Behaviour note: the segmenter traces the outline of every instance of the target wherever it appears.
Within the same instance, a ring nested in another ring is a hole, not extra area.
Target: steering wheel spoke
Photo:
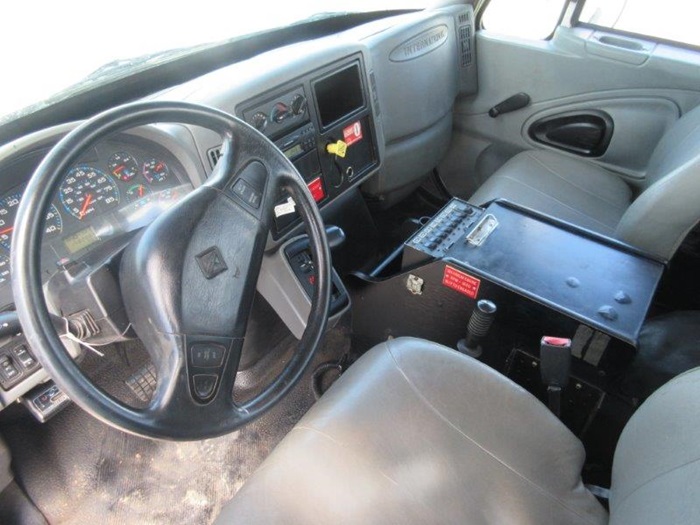
[[[326,327],[331,285],[329,252],[322,219],[306,185],[289,160],[264,136],[228,113],[190,103],[146,102],[123,106],[97,116],[69,133],[46,157],[31,180],[18,210],[13,259],[13,285],[20,321],[42,363],[64,391],[84,409],[116,427],[140,435],[170,439],[194,439],[212,437],[233,431],[266,411],[296,383],[311,360]],[[50,320],[42,290],[39,260],[43,210],[47,209],[60,180],[84,150],[115,131],[157,122],[176,122],[209,128],[223,136],[223,155],[207,182],[160,216],[133,239],[121,258],[120,288],[129,319],[157,367],[158,381],[153,400],[146,410],[131,409],[107,396],[84,376],[63,349]],[[233,388],[274,208],[280,189],[286,190],[294,200],[308,231],[317,270],[317,278],[308,325],[297,351],[277,379],[241,407],[233,403]]]

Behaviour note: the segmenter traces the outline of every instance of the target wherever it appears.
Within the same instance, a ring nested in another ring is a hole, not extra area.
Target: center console
[[[369,176],[379,165],[378,150],[362,54],[357,54],[308,74],[270,92],[243,103],[236,114],[271,139],[292,162],[306,182],[314,199],[322,207]],[[287,232],[300,220],[287,196],[281,193],[275,209],[275,222],[272,233],[275,240]]]
[[[364,279],[353,284],[361,292],[354,295],[353,321],[357,335],[373,343],[395,336],[406,335],[422,337],[453,347],[465,336],[467,322],[478,300],[486,298],[499,306],[494,327],[501,337],[508,331],[508,352],[516,346],[536,349],[543,334],[571,338],[573,356],[604,372],[624,355],[633,355],[640,331],[664,268],[663,263],[629,246],[505,201],[495,201],[484,209],[453,198],[443,209],[405,242],[394,275],[381,279]]]

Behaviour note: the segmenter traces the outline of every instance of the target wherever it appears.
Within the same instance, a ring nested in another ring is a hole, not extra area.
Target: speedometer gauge
[[[4,255],[0,255],[0,285],[10,281],[11,274],[10,267],[10,260],[8,256]]]
[[[138,164],[134,157],[128,153],[124,152],[117,152],[111,156],[108,164],[108,168],[112,176],[126,182],[130,181],[138,174],[139,168]]]
[[[12,233],[14,229],[17,210],[20,200],[22,196],[22,192],[14,192],[0,199],[0,244],[9,251],[11,246]],[[63,229],[62,219],[60,214],[54,205],[51,205],[46,217],[44,233],[47,239],[61,233]]]
[[[120,201],[120,193],[115,181],[101,170],[86,165],[74,168],[70,171],[62,183],[59,190],[59,197],[66,210],[78,220],[82,220],[92,214],[98,215],[111,209],[118,205]]]

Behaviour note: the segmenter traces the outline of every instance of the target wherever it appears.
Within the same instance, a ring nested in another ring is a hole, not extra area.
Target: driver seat
[[[677,377],[651,396],[629,421],[619,441],[614,462],[609,515],[582,483],[581,472],[585,454],[581,442],[535,397],[499,373],[477,361],[441,345],[414,338],[400,338],[377,345],[354,364],[291,431],[221,513],[216,524],[416,524],[449,523],[472,524],[662,524],[699,523],[700,512],[700,368]]]

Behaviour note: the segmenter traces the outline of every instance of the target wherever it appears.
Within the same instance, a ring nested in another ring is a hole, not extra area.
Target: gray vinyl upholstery
[[[504,198],[600,233],[614,237],[669,260],[686,235],[700,221],[700,208],[697,204],[700,199],[700,105],[683,116],[665,133],[650,158],[646,175],[638,196],[633,199],[633,191],[619,176],[592,163],[555,152],[538,150],[526,151],[516,155],[490,177],[469,199],[474,204],[481,205],[498,198]]]
[[[217,524],[422,524],[445,523],[474,524],[602,524],[608,521],[607,513],[582,484],[580,474],[585,455],[581,442],[531,394],[490,368],[451,349],[419,339],[399,338],[376,346],[353,365],[295,427],[219,516]]]
[[[484,183],[471,198],[470,202],[480,205],[497,198],[502,198],[521,204],[583,227],[607,235],[613,235],[616,227],[632,200],[632,191],[624,181],[596,165],[553,152],[541,150],[524,151],[512,158]]]
[[[610,504],[611,512],[611,525],[659,524],[663,525],[700,524],[700,367],[678,376],[655,392],[636,412],[626,426],[619,440],[614,458]]]

